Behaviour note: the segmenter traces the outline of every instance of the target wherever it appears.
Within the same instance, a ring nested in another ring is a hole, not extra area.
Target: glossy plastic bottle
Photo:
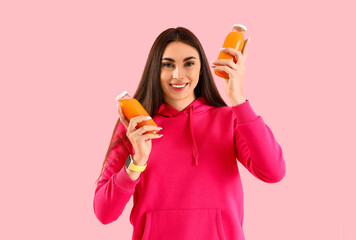
[[[223,44],[223,48],[229,47],[239,50],[237,51],[242,51],[243,47],[245,43],[245,38],[244,34],[247,30],[247,29],[244,25],[238,24],[234,24],[233,27],[232,31],[227,35]],[[233,56],[227,53],[221,51],[218,57],[218,59],[232,59],[236,64],[237,60]],[[225,78],[229,78],[229,76],[226,72],[222,71],[217,71],[219,70],[214,69],[215,74],[220,77]],[[216,64],[217,66],[220,64]]]
[[[139,116],[149,116],[149,115],[142,105],[141,105],[139,101],[129,96],[127,91],[125,91],[116,97],[116,101],[118,101],[121,107],[123,114],[128,121],[132,118]],[[151,120],[144,121],[137,124],[136,128],[140,128],[141,126],[148,125],[152,125],[157,126],[157,124],[152,120],[154,119],[149,119]],[[149,131],[145,133],[157,133],[158,131],[154,130],[156,131]]]

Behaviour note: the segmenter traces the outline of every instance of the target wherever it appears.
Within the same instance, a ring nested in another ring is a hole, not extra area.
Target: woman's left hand
[[[240,104],[247,100],[243,97],[243,80],[245,73],[245,64],[248,52],[248,48],[251,40],[246,40],[243,48],[241,52],[235,49],[229,47],[221,50],[222,51],[231,55],[237,60],[236,64],[233,59],[218,59],[210,63],[218,65],[220,66],[211,66],[216,70],[225,72],[229,75],[229,79],[223,78],[223,82],[225,91],[229,99],[233,106]]]

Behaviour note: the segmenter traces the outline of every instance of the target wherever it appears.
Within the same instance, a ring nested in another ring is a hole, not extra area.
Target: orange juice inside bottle
[[[233,29],[227,36],[223,44],[223,48],[230,47],[235,49],[241,52],[243,48],[245,43],[245,39],[244,34],[247,30],[248,29],[244,26],[240,24],[235,24],[234,26],[233,24]],[[237,63],[237,59],[233,56],[227,53],[221,51],[218,57],[218,59],[233,59],[234,62]],[[214,73],[218,76],[224,78],[229,78],[229,76],[226,72],[222,71],[217,71],[219,70],[214,69]],[[219,63],[214,65],[219,66]]]
[[[139,116],[149,116],[149,115],[139,101],[129,96],[127,91],[125,91],[119,95],[116,99],[119,103],[123,114],[128,121],[133,118]],[[137,129],[145,125],[152,125],[157,126],[157,124],[152,120],[154,119],[149,119],[149,120],[141,122],[138,123],[136,127]],[[158,133],[158,129],[153,131],[148,131],[145,133]]]

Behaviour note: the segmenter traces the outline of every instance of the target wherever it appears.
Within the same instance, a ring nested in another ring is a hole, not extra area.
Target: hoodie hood
[[[198,124],[194,119],[195,114],[199,113],[204,112],[214,107],[208,104],[203,97],[198,97],[200,98],[197,98],[189,105],[181,111],[180,111],[169,105],[165,103],[161,104],[157,112],[157,114],[165,117],[171,118],[183,113],[184,112],[188,113],[188,115],[189,129],[192,140],[192,154],[194,159],[195,165],[198,165],[198,162],[199,154],[195,137],[194,130],[196,126],[196,124]]]

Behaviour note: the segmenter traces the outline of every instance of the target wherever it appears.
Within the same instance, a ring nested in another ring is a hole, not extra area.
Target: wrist
[[[131,155],[132,157],[133,163],[138,166],[144,166],[146,163],[148,159],[141,157],[137,155]]]
[[[239,97],[231,98],[230,101],[232,105],[232,106],[236,106],[241,104],[245,102],[246,102],[246,98],[242,96]]]
[[[128,176],[134,181],[136,181],[140,176],[141,172],[139,172],[131,171],[130,169],[126,169],[125,167],[125,170]]]

